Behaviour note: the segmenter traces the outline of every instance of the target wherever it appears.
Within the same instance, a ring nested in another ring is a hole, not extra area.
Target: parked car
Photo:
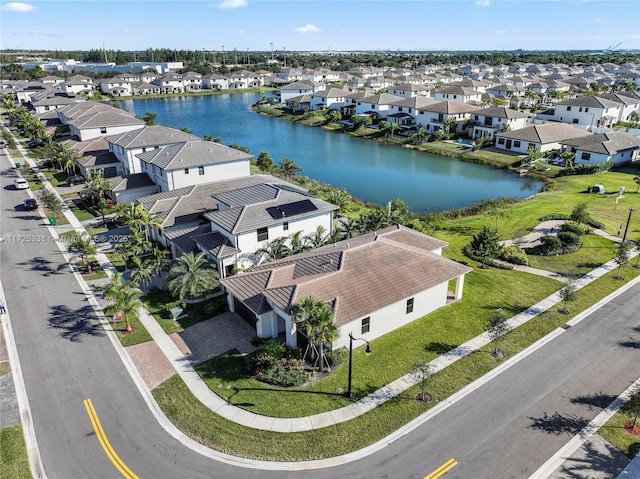
[[[29,189],[29,184],[27,180],[23,178],[20,177],[15,179],[13,185],[14,183],[14,188],[18,190],[25,189]]]
[[[38,208],[38,205],[36,200],[32,198],[26,198],[23,203],[25,210],[34,210]]]
[[[67,178],[66,182],[67,186],[73,186],[71,185],[81,184],[86,182],[86,179],[82,176],[78,175],[76,176],[71,176]]]
[[[44,143],[40,141],[34,140],[30,141],[27,144],[29,148],[33,148],[40,147],[44,146]]]

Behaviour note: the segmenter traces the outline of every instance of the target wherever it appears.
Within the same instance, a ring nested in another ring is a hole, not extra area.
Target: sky
[[[144,50],[148,47],[232,52],[263,51],[442,50],[582,50],[587,49],[604,50],[621,42],[619,49],[640,49],[640,0],[294,0],[224,0],[208,1],[170,0],[42,1],[12,2],[0,0],[0,49],[56,50],[81,50],[105,48],[111,50]]]

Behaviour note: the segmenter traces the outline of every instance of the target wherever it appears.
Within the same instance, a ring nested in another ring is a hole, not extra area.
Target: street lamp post
[[[351,399],[353,397],[352,388],[352,366],[353,344],[353,340],[358,340],[366,342],[367,346],[365,352],[367,355],[371,355],[371,347],[369,341],[362,338],[354,338],[352,334],[353,333],[349,333],[349,351],[348,374],[348,389],[347,387],[346,397]]]
[[[225,63],[225,54],[224,45],[222,45],[222,64],[224,67]]]
[[[629,209],[629,214],[627,220],[623,236],[622,241],[623,245],[625,242],[629,226],[631,219],[632,214],[635,210],[632,208]]]

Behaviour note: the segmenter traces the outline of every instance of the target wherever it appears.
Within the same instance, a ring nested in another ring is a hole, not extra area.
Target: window
[[[590,153],[584,152],[581,155],[581,160],[590,160]]]
[[[571,106],[567,106],[567,111],[571,111]]]
[[[521,146],[521,142],[516,140],[515,140],[513,144],[513,145],[515,148],[519,148]]]
[[[288,222],[283,222],[282,228],[283,226],[283,231],[288,231],[289,227],[289,226]]]
[[[362,319],[361,326],[361,334],[365,334],[369,332],[370,330],[370,317],[365,317],[367,318]]]
[[[189,168],[184,168],[184,174],[187,175],[189,174]]]
[[[205,174],[204,167],[205,166],[199,166],[198,169],[198,173],[199,175],[203,175]]]
[[[257,241],[259,241],[259,242],[268,240],[268,229],[269,228],[266,227],[262,228],[258,228],[257,231]]]
[[[572,122],[572,124],[578,124],[579,122],[579,120],[577,119],[573,119]]]
[[[499,138],[498,140],[498,144],[504,145],[505,143],[505,139],[503,138]]]
[[[407,300],[406,305],[406,314],[409,314],[413,312],[414,308],[414,298],[411,298]]]
[[[142,149],[142,153],[144,153],[148,150],[147,149],[143,147]]]
[[[102,134],[106,134],[107,132],[107,128],[105,127],[101,127],[100,129],[100,133]]]
[[[586,106],[584,111],[587,112],[589,111],[589,108],[587,107]]]

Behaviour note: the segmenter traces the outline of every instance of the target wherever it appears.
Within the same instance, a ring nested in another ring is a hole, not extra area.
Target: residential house
[[[422,96],[426,97],[430,96],[431,89],[428,87],[420,84],[408,83],[401,83],[389,87],[387,91],[389,94],[405,98],[409,98],[418,96]]]
[[[158,185],[161,191],[170,191],[194,185],[226,180],[236,178],[250,176],[251,172],[250,160],[254,158],[251,154],[217,143],[200,139],[195,139],[156,149],[135,155],[140,162],[142,171],[147,173],[154,183]]]
[[[553,120],[585,128],[591,130],[595,128],[609,128],[616,124],[622,113],[623,105],[618,101],[614,101],[594,96],[582,96],[575,98],[563,101],[556,104]]]
[[[202,74],[195,72],[190,71],[182,74],[182,80],[184,91],[188,92],[200,90],[202,87],[203,82],[202,78]]]
[[[69,122],[70,135],[78,138],[83,141],[100,136],[121,133],[139,128],[144,125],[143,121],[135,117],[120,110],[115,112],[111,111],[104,111],[80,117]]]
[[[347,96],[350,92],[347,90],[331,87],[326,89],[316,91],[311,94],[311,98],[310,105],[312,110],[333,109],[338,110],[347,103]]]
[[[402,127],[415,127],[417,123],[418,110],[423,107],[434,104],[438,102],[432,98],[424,96],[415,96],[410,98],[406,98],[391,103],[391,107],[386,117],[387,120],[392,123],[396,123]]]
[[[83,75],[74,75],[74,76],[67,78],[64,82],[59,85],[62,91],[74,95],[83,93],[85,94],[89,94],[93,92],[95,88],[94,84],[92,79]]]
[[[471,88],[458,86],[449,86],[435,91],[434,98],[439,101],[454,101],[462,103],[467,103],[479,105],[482,101],[482,92]]]
[[[160,87],[162,93],[179,93],[184,92],[183,76],[180,74],[170,72],[158,77],[154,80],[154,84]]]
[[[488,107],[475,111],[471,116],[474,123],[473,129],[470,135],[473,139],[485,138],[493,141],[495,133],[505,130],[515,130],[527,127],[528,114],[505,107]]]
[[[402,226],[395,226],[252,268],[247,272],[225,278],[220,281],[226,289],[229,309],[235,312],[256,328],[256,334],[263,338],[274,338],[283,333],[288,347],[299,346],[299,333],[291,317],[293,306],[303,297],[309,295],[328,304],[333,310],[333,321],[339,332],[338,338],[327,347],[334,349],[349,345],[349,333],[370,341],[424,316],[446,305],[452,300],[462,298],[465,274],[472,269],[440,255],[447,243]],[[453,279],[456,285],[455,294],[449,295],[448,286]]]
[[[632,113],[635,112],[640,115],[640,99],[634,96],[628,96],[619,92],[614,93],[607,93],[599,95],[599,97],[616,102],[621,103],[620,114],[618,118],[618,122],[627,122],[631,121]]]
[[[84,141],[80,141],[73,139],[62,141],[69,147],[81,155],[77,162],[80,174],[86,178],[94,170],[102,170],[104,178],[107,178],[124,175],[123,165],[108,148],[108,143],[103,136]]]
[[[65,96],[51,96],[31,103],[36,113],[43,113],[47,111],[53,110],[78,103],[86,100],[74,97],[70,98]]]
[[[167,127],[158,125],[154,126],[146,126],[120,134],[107,137],[108,148],[118,159],[122,163],[125,176],[126,175],[143,172],[141,164],[137,155],[144,153],[150,150],[158,149],[184,142],[198,140],[198,137],[182,131]]]
[[[591,135],[591,133],[564,123],[545,123],[547,124],[535,125],[512,131],[501,132],[495,133],[496,142],[494,146],[498,149],[505,150],[521,154],[527,154],[529,146],[543,152],[553,150],[560,150],[562,141]]]
[[[138,173],[124,176],[114,176],[108,178],[110,185],[110,190],[108,194],[115,203],[134,203],[138,198],[148,196],[157,192],[159,188],[146,173]]]
[[[161,90],[159,86],[146,82],[140,81],[142,82],[133,82],[131,85],[133,95],[151,95],[160,94]]]
[[[380,118],[385,118],[391,111],[393,103],[404,98],[386,93],[379,94],[374,94],[366,96],[356,102],[356,106],[355,115],[368,115],[375,119]]]
[[[425,105],[418,108],[417,123],[417,128],[424,128],[426,132],[433,133],[442,128],[445,121],[450,118],[455,118],[457,122],[456,132],[461,132],[464,128],[465,121],[470,118],[472,113],[480,109],[479,107],[457,101],[450,100],[448,101],[442,101],[428,105]]]
[[[102,93],[107,94],[113,96],[130,96],[133,94],[132,87],[132,81],[125,77],[121,76],[117,76],[109,79],[103,79],[100,84],[100,89]]]
[[[221,90],[225,89],[229,89],[229,77],[219,74],[211,74],[209,75],[204,75],[202,78],[202,82],[203,88],[208,89]]]
[[[574,164],[585,164],[590,165],[602,163],[610,161],[617,165],[640,161],[640,137],[634,136],[622,131],[609,131],[602,134],[597,134],[576,138],[566,140],[561,142],[562,150],[576,153]]]
[[[304,82],[297,81],[284,85],[279,88],[279,97],[280,103],[287,103],[287,101],[299,96],[312,93],[316,90],[314,86],[308,83]]]
[[[57,76],[53,76],[49,75],[51,76],[46,76],[39,79],[40,82],[46,85],[51,85],[55,86],[60,84],[64,82],[64,78],[62,78]]]

